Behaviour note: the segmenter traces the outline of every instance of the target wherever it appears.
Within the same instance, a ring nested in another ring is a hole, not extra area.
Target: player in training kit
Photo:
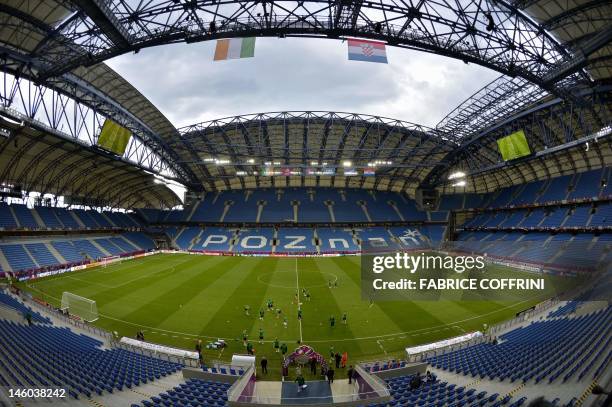
[[[264,340],[264,332],[262,328],[260,328],[259,331],[259,343],[262,344],[263,344]]]
[[[249,305],[245,305],[244,308],[245,315],[248,316],[250,315],[250,307]]]
[[[283,323],[285,330],[288,326],[288,320],[286,316],[285,315],[283,322]]]
[[[276,318],[278,319],[280,318],[282,314],[282,310],[279,308],[276,309],[276,315],[277,313]]]
[[[275,350],[275,351],[277,354],[280,350],[280,346],[278,338],[275,338],[273,346]]]
[[[311,300],[311,296],[309,291],[306,291],[306,292],[305,296],[307,301],[310,301]]]
[[[263,308],[262,307],[259,311],[259,319],[263,321],[264,317],[264,315],[265,313]]]

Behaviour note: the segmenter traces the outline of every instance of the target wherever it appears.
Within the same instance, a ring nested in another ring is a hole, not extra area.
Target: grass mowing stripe
[[[97,300],[101,318],[97,325],[131,337],[137,329],[145,329],[147,340],[193,350],[195,338],[230,338],[230,348],[221,357],[227,361],[233,353],[243,353],[242,341],[233,342],[246,327],[259,354],[268,356],[270,372],[279,371],[280,355],[273,351],[271,343],[277,335],[292,351],[300,337],[294,295],[297,287],[304,314],[302,325],[302,338],[319,352],[328,355],[329,346],[333,344],[337,351],[348,351],[352,361],[356,360],[402,356],[405,346],[425,343],[456,335],[463,329],[471,331],[504,319],[536,302],[518,301],[511,297],[506,301],[459,301],[451,296],[439,302],[379,302],[372,305],[360,299],[360,257],[308,258],[270,258],[199,256],[179,254],[153,256],[111,265],[104,269],[93,269],[40,279],[31,290],[41,289],[60,300],[63,290]],[[269,297],[288,316],[288,329],[283,328],[282,320],[267,312],[262,322],[257,312]],[[264,328],[266,343],[258,344],[257,335],[260,327]],[[493,266],[492,275],[506,276],[508,271]],[[337,326],[331,330],[328,319],[333,313],[337,318]],[[342,311],[348,311],[348,327],[341,324]],[[310,290],[312,301],[305,301],[301,289]],[[251,317],[245,317],[243,309],[245,303],[251,306]],[[340,287],[330,289],[327,283],[337,279]],[[218,358],[220,353],[211,351],[206,358]]]
[[[299,340],[299,327],[297,319],[297,306],[294,301],[295,287],[295,277],[293,259],[287,258],[275,258],[274,266],[271,268],[265,267],[261,267],[258,271],[256,280],[258,285],[264,290],[261,302],[257,303],[257,308],[254,313],[255,324],[250,334],[257,335],[259,326],[263,327],[266,340],[271,342],[277,337],[279,341],[287,343],[289,348]],[[274,304],[274,311],[267,311],[267,300],[272,300]],[[264,320],[260,322],[258,314],[259,308],[264,309]],[[286,316],[289,325],[284,329],[283,320]],[[281,314],[277,316],[276,309],[281,309]]]
[[[239,337],[245,328],[250,336],[254,337],[256,315],[260,309],[256,305],[262,303],[265,293],[266,286],[254,284],[257,274],[261,271],[264,260],[255,257],[246,263],[240,256],[232,259],[235,264],[229,274],[225,276],[215,294],[211,299],[213,310],[201,326],[200,333],[208,335],[217,335],[221,338],[234,340]],[[244,312],[244,305],[249,305],[251,315],[247,317]],[[231,351],[237,351],[234,347]]]
[[[371,335],[373,326],[375,323],[377,333],[381,334],[393,332],[398,332],[402,330],[387,314],[376,305],[370,307],[369,302],[361,300],[359,270],[350,266],[354,263],[344,258],[334,258],[328,269],[339,275],[340,283],[338,287],[330,290],[330,295],[342,312],[347,312],[348,320],[347,326],[339,325],[347,330],[342,336],[356,338]],[[351,345],[341,343],[343,347],[349,347],[350,353],[354,354],[375,354],[381,351],[379,344],[374,340],[357,340]]]
[[[106,288],[105,290],[101,290],[98,281],[108,281],[107,271],[104,271],[100,266],[89,270],[72,272],[38,280],[32,284],[40,291],[60,299],[64,291],[69,291],[85,297],[95,299],[98,305],[98,310],[104,304],[104,300],[109,297],[113,299],[114,295],[107,295],[107,292],[116,293],[113,289]],[[148,272],[148,267],[159,269],[162,265],[167,264],[176,265],[176,259],[165,258],[160,256],[151,256],[142,259],[140,264],[133,261],[115,265],[116,269],[123,269],[124,275],[146,275]],[[180,257],[188,259],[188,257],[184,255]]]
[[[197,258],[184,263],[180,271],[170,274],[165,274],[152,281],[148,281],[144,284],[140,283],[136,286],[128,285],[114,292],[115,299],[110,303],[105,304],[102,308],[104,313],[109,313],[120,319],[137,322],[147,325],[155,326],[177,310],[182,303],[199,293],[201,287],[199,283],[202,281],[201,264],[197,263]],[[114,295],[111,290],[107,294]],[[113,313],[109,312],[112,307]]]
[[[200,267],[193,271],[200,276],[193,287],[194,295],[189,297],[181,296],[175,299],[176,307],[176,312],[160,321],[158,327],[177,331],[186,326],[190,328],[187,332],[191,332],[195,334],[205,334],[211,336],[223,337],[224,333],[216,329],[206,333],[202,328],[218,315],[222,311],[221,306],[226,298],[230,296],[236,285],[245,278],[244,268],[249,265],[239,263],[234,259],[226,257],[213,264],[207,264],[204,268]]]
[[[300,312],[301,311],[300,294],[299,277],[297,256],[295,259],[295,266],[296,284],[297,306],[298,312]],[[301,342],[303,342],[303,337],[302,320],[298,318],[299,332],[300,343]]]
[[[328,356],[328,350],[332,344],[331,340],[346,337],[354,337],[354,333],[351,328],[352,324],[345,325],[341,323],[341,315],[348,309],[341,307],[337,296],[344,293],[350,302],[352,297],[350,287],[346,285],[346,278],[339,269],[334,268],[332,263],[328,260],[324,262],[319,262],[312,259],[306,259],[300,269],[300,274],[303,285],[307,284],[314,287],[311,294],[312,300],[304,302],[305,309],[303,322],[306,335],[306,343],[315,344],[321,353]],[[335,351],[347,351],[353,354],[360,352],[360,345],[358,341],[344,343],[341,349],[336,347]],[[338,286],[330,288],[328,283],[336,279]],[[335,326],[331,328],[330,319],[331,315],[336,319]]]
[[[172,264],[166,264],[159,270],[157,275],[135,281],[124,285],[117,289],[106,290],[98,293],[94,298],[98,301],[100,310],[104,313],[113,315],[118,318],[125,318],[130,313],[146,304],[162,308],[170,302],[172,302],[172,298],[164,298],[163,293],[193,276],[195,268],[201,266],[197,259],[187,257],[176,260],[180,262]],[[155,264],[150,264],[139,271],[144,275],[152,274],[151,269],[155,269]]]

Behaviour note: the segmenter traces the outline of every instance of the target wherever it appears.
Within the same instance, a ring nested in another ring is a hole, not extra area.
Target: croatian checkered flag
[[[370,62],[381,63],[388,63],[385,43],[381,42],[365,40],[348,39],[348,59],[350,60]]]

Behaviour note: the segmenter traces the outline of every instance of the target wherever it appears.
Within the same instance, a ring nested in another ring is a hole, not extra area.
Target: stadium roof
[[[509,165],[500,162],[494,138],[524,126],[533,149],[545,152],[526,161],[540,161],[547,168],[563,159],[578,163],[569,151],[586,150],[585,140],[599,132],[599,147],[608,142],[608,133],[600,130],[610,125],[611,12],[608,1],[517,0],[488,3],[469,1],[450,4],[425,1],[413,6],[391,0],[360,2],[311,1],[301,2],[196,2],[181,0],[160,0],[143,3],[129,1],[49,0],[40,1],[8,0],[0,4],[0,64],[4,75],[11,75],[20,83],[0,92],[1,103],[76,139],[84,139],[80,131],[90,114],[110,117],[132,130],[138,141],[124,158],[147,170],[168,175],[197,190],[284,184],[274,178],[237,176],[249,170],[244,166],[229,168],[197,162],[206,155],[228,155],[235,163],[252,154],[262,161],[284,160],[284,165],[293,166],[326,157],[336,165],[350,158],[359,163],[391,157],[398,167],[381,169],[375,179],[317,176],[314,183],[412,190],[419,185],[430,187],[443,185],[449,172],[462,167],[474,175],[471,188],[486,191],[507,183],[512,177],[500,175]],[[460,105],[433,129],[392,120],[352,114],[287,113],[243,116],[191,126],[178,131],[146,98],[101,61],[113,56],[151,46],[247,35],[337,38],[355,36],[382,40],[391,45],[432,52],[489,67],[505,74]],[[560,172],[539,170],[522,161],[513,163],[523,181]],[[581,159],[585,167],[609,165],[603,152]],[[43,89],[52,89],[54,97],[76,99],[75,107],[67,103],[47,108],[52,102]],[[395,153],[384,146],[397,138],[403,133],[407,142]],[[308,176],[287,177],[284,183],[310,185]],[[78,117],[79,124],[68,124],[70,117]],[[95,144],[96,135],[88,134],[89,144]],[[327,134],[332,136],[324,142],[315,143]],[[375,127],[377,136],[365,130]],[[367,148],[361,152],[354,151],[360,145]]]
[[[232,117],[197,124],[180,129],[181,135],[171,145],[191,168],[210,189],[298,186],[360,187],[399,190],[414,190],[430,169],[457,146],[454,142],[436,134],[434,130],[411,123],[385,118],[347,113],[327,112],[277,112]],[[363,169],[376,166],[376,177],[363,176]],[[357,172],[358,176],[344,176],[347,171]],[[263,173],[268,169],[276,176],[269,177]],[[290,176],[283,176],[283,171],[292,171]]]
[[[45,128],[36,129],[31,126],[19,126],[0,118],[0,127],[12,130],[13,136],[0,144],[0,174],[4,185],[15,187],[17,191],[37,191],[44,195],[48,193],[57,196],[62,196],[74,202],[81,202],[88,206],[118,208],[160,207],[173,207],[181,203],[177,195],[164,185],[152,174],[148,174],[132,164],[117,160],[115,156],[87,146],[49,131]]]

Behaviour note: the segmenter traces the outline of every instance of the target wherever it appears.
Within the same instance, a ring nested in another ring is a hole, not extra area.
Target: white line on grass
[[[317,343],[340,342],[356,341],[382,339],[396,337],[402,335],[408,335],[413,336],[435,332],[440,330],[440,328],[451,329],[454,324],[461,323],[480,318],[489,315],[497,313],[513,306],[510,305],[488,313],[445,324],[432,327],[409,331],[373,336],[350,338],[335,339],[315,340],[310,340],[309,343]],[[159,331],[170,333],[176,333],[195,338],[206,338],[213,339],[218,338],[228,340],[233,338],[225,338],[218,336],[210,336],[198,334],[193,334],[182,332],[162,329],[158,327],[152,327],[113,317],[100,313],[99,317],[120,322],[130,325],[145,328],[155,329]],[[273,340],[266,340],[265,343],[273,343]],[[526,300],[514,305],[517,305],[528,300]]]
[[[340,342],[370,340],[381,339],[395,337],[402,335],[409,335],[414,336],[417,334],[424,334],[439,331],[441,328],[446,329],[455,328],[456,324],[467,322],[476,319],[501,312],[501,311],[518,306],[520,304],[530,301],[530,298],[489,312],[449,323],[440,325],[411,331],[407,331],[381,335],[355,338],[332,339],[318,340],[312,340],[308,343],[317,343]],[[196,338],[205,338],[214,339],[212,338],[231,339],[217,336],[210,336],[162,329],[158,327],[154,327],[140,324],[99,313],[99,317],[143,328],[155,329],[159,331],[176,334],[180,334]],[[43,292],[32,285],[28,285],[29,288],[56,300],[59,301],[59,299],[49,294]],[[296,281],[297,279],[297,257],[296,259]],[[302,337],[301,330],[301,320],[300,323],[300,338]],[[274,341],[271,340],[263,342],[268,343],[273,343]],[[299,289],[298,291],[298,299],[299,297]]]
[[[385,349],[382,344],[382,340],[378,340],[376,341],[380,348],[384,353],[386,355],[387,355],[387,351]]]
[[[89,285],[90,284],[96,285],[109,289],[115,289],[116,287],[109,285],[93,281],[90,281],[78,278],[70,275],[66,275],[65,278],[85,283]]]
[[[301,310],[300,300],[299,281],[298,267],[297,256],[295,259],[295,269],[296,277],[297,297],[297,301],[298,311]],[[303,341],[302,328],[302,323],[301,319],[298,319],[300,336],[300,343],[304,342]]]

